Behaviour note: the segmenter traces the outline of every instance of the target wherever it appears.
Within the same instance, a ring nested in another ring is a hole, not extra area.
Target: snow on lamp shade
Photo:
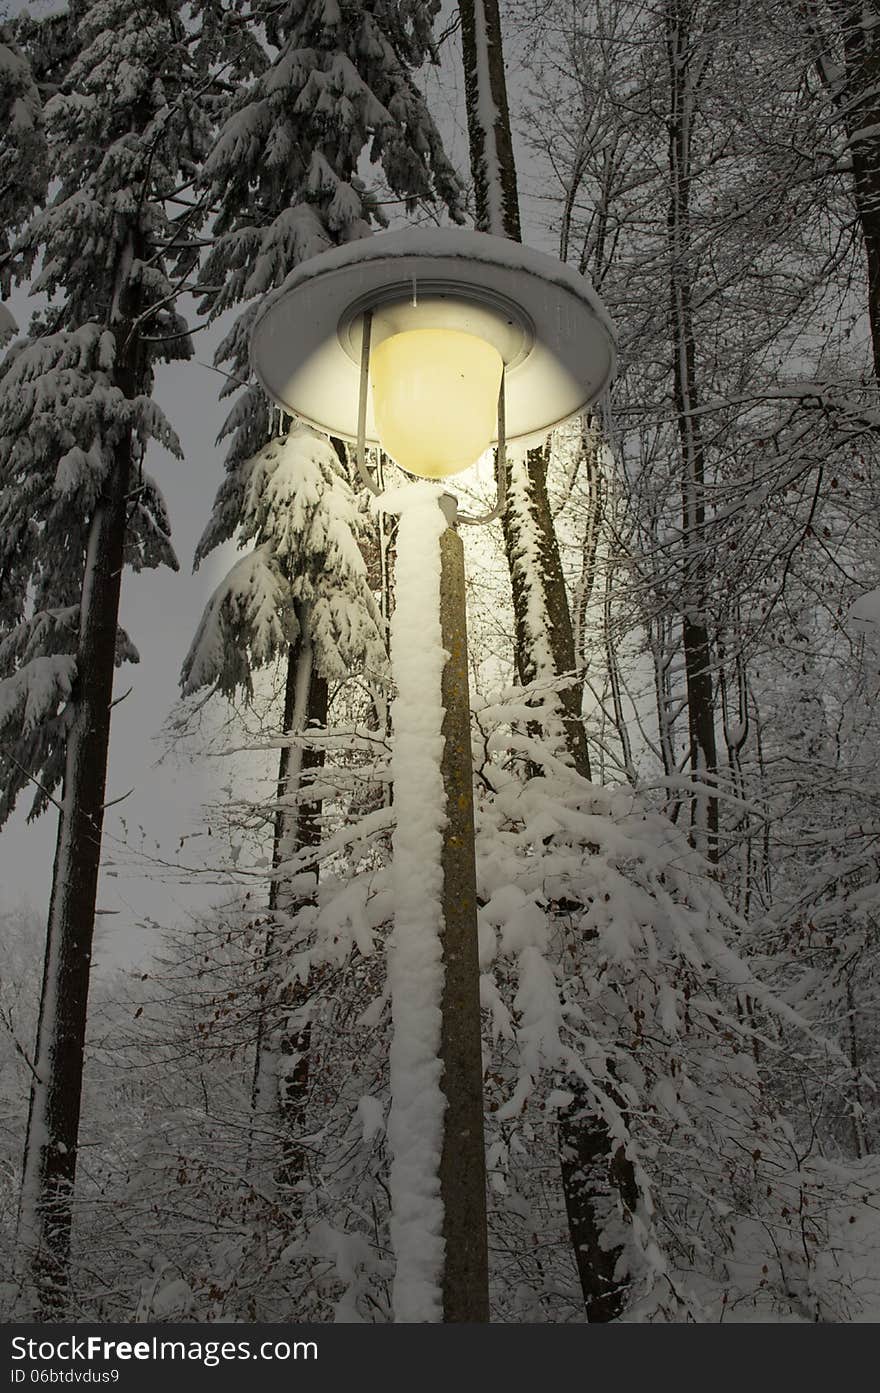
[[[616,355],[613,326],[589,280],[561,262],[506,239],[456,228],[415,229],[364,237],[301,262],[256,311],[251,342],[251,364],[265,391],[286,413],[348,442],[357,440],[366,313],[371,315],[370,377],[376,384],[375,356],[382,379],[385,353],[407,380],[407,387],[370,388],[366,395],[365,443],[383,446],[405,469],[441,477],[467,467],[494,441],[497,427],[498,355],[504,364],[505,432],[508,444],[529,447],[540,444],[551,429],[576,415],[602,394],[613,376]],[[474,363],[472,385],[452,381],[469,405],[460,406],[446,381],[450,359],[463,367],[462,340],[446,339],[439,331],[469,335],[483,343],[483,363]],[[436,345],[458,343],[432,367],[433,387],[410,350],[418,331],[438,330]],[[382,395],[393,401],[392,416],[415,407],[419,440],[414,443],[387,415]],[[475,436],[439,446],[440,436],[473,430]],[[376,411],[387,416],[381,441]],[[487,440],[483,423],[491,412],[492,424]],[[402,344],[385,349],[383,345],[399,336]],[[486,375],[491,360],[491,391]]]
[[[477,336],[451,329],[419,329],[395,334],[379,343],[372,355],[370,365],[374,416],[381,447],[405,470],[421,477],[441,479],[471,467],[489,446],[495,432],[503,360],[495,347]]]

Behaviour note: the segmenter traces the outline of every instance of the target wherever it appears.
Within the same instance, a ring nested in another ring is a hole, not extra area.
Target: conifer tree
[[[209,602],[183,668],[184,694],[209,686],[230,698],[239,690],[251,694],[254,670],[287,658],[283,730],[295,735],[326,720],[328,683],[341,684],[360,672],[374,688],[385,681],[386,653],[382,624],[367,582],[366,566],[356,538],[364,531],[352,490],[330,441],[304,426],[272,441],[239,469],[245,483],[238,543],[252,549],[230,569]],[[259,1023],[255,1069],[255,1102],[259,1111],[271,1115],[277,1103],[285,1117],[285,1133],[297,1135],[307,1079],[310,1029],[306,1022],[291,1033],[283,1024],[267,1033],[264,1014]],[[282,747],[274,818],[273,867],[277,868],[302,846],[315,844],[319,836],[320,801],[294,800],[301,781],[312,778],[324,759],[307,741]],[[278,927],[286,922],[295,898],[276,875],[271,882],[264,960],[277,959]],[[284,1021],[302,1001],[305,989],[285,986],[266,1005]],[[287,1187],[295,1183],[301,1165],[301,1149],[291,1140],[275,1173]]]
[[[275,585],[276,616],[270,649],[285,632],[289,641],[283,719],[284,732],[327,721],[327,679],[334,675],[333,651],[346,644],[346,662],[375,669],[378,657],[375,623],[365,582],[350,566],[326,582],[337,585],[361,616],[352,623],[338,613],[327,623],[320,606],[295,599],[298,556],[311,568],[310,541],[304,533],[299,550],[287,540],[282,557],[268,540],[279,514],[258,491],[275,489],[278,477],[266,461],[299,461],[304,471],[324,474],[324,504],[342,497],[345,486],[324,445],[303,432],[285,455],[277,443],[265,450],[276,429],[275,414],[258,386],[248,382],[250,333],[259,298],[279,286],[295,265],[331,246],[355,239],[386,223],[379,181],[392,201],[445,206],[457,219],[460,187],[412,74],[432,52],[431,25],[439,5],[388,0],[336,4],[334,0],[289,0],[266,15],[266,35],[277,54],[234,100],[205,166],[204,182],[216,211],[215,241],[200,277],[210,318],[244,301],[245,305],[217,351],[216,361],[230,374],[224,395],[239,393],[220,435],[230,441],[225,475],[196,555],[196,564],[241,527],[243,539],[258,541],[254,556],[239,564],[267,585],[262,594],[268,606],[272,592],[270,568],[278,565],[294,591]],[[279,761],[273,859],[276,868],[298,841],[315,837],[318,808],[312,804],[306,817],[284,811],[301,770],[285,747]],[[267,649],[251,621],[226,626],[226,638],[238,650],[220,683],[246,685],[249,666],[259,666]],[[308,1036],[285,1037],[283,1026],[264,1058],[288,1057],[288,1074],[304,1089]],[[201,645],[215,623],[209,609],[184,675],[189,688],[199,682]],[[275,877],[269,895],[272,914],[285,908],[283,884]],[[298,1108],[285,1084],[278,1083],[293,1122]],[[377,184],[368,188],[361,171],[369,163]],[[212,613],[230,615],[229,592]]]
[[[151,397],[154,363],[190,355],[185,327],[177,314],[167,248],[177,240],[165,206],[178,181],[182,153],[198,130],[181,104],[190,76],[180,7],[155,2],[133,8],[122,0],[97,0],[80,8],[77,53],[45,112],[53,197],[20,235],[23,256],[41,256],[42,268],[33,288],[49,297],[49,309],[35,316],[29,335],[7,355],[0,380],[0,576],[0,718],[5,754],[4,817],[28,780],[37,783],[36,811],[54,802],[59,816],[20,1215],[20,1243],[27,1269],[25,1307],[41,1318],[59,1318],[68,1308],[68,1279],[89,977],[104,807],[114,667],[137,654],[117,623],[122,568],[175,564],[162,495],[143,467],[151,440],[180,455],[174,433]]]

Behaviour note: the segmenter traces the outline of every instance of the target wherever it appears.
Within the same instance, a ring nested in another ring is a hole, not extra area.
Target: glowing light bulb
[[[380,342],[373,350],[370,364],[375,422],[382,448],[404,469],[417,476],[440,479],[472,466],[488,447],[496,431],[499,390],[504,365],[495,347],[475,335],[448,329],[419,329],[398,333]]]

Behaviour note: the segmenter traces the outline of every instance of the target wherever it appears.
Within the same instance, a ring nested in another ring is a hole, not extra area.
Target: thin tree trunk
[[[293,746],[286,745],[280,750],[276,783],[276,806],[273,831],[272,872],[268,897],[269,920],[262,952],[262,970],[265,978],[269,974],[275,950],[276,935],[274,914],[278,906],[278,880],[274,874],[282,860],[282,847],[286,839],[286,830],[289,813],[284,804],[289,788]],[[258,1016],[251,1098],[252,1112],[261,1112],[269,1080],[265,1073],[265,1057],[267,1010],[264,996],[264,1004]],[[285,676],[285,691],[281,733],[288,735],[294,730],[296,721],[297,668],[300,655],[300,646],[298,641],[288,649]]]
[[[111,467],[90,524],[84,570],[77,649],[77,677],[71,697],[62,799],[59,816],[35,1054],[35,1076],[30,1097],[18,1234],[29,1276],[29,1297],[36,1320],[61,1320],[69,1313],[72,1212],[76,1177],[89,987],[104,811],[121,578],[132,455],[132,433],[127,429],[115,443]],[[120,352],[115,381],[126,397],[134,397],[138,380],[136,345]],[[117,343],[128,343],[128,322],[117,330]]]
[[[577,663],[586,665],[586,635],[587,611],[596,580],[598,547],[605,506],[605,486],[600,457],[600,436],[592,415],[585,421],[583,443],[583,463],[587,489],[588,507],[581,550],[581,574],[574,592],[572,615],[573,649]]]
[[[295,1190],[303,1176],[305,1159],[302,1143],[311,1077],[312,1054],[311,1047],[312,1027],[310,1019],[297,1024],[299,1015],[317,989],[317,981],[311,980],[285,987],[280,1005],[283,1013],[277,1043],[279,1063],[278,1076],[278,1107],[283,1130],[283,1153],[276,1175],[276,1183],[290,1191]],[[321,838],[322,800],[314,800],[300,803],[297,814],[296,849],[319,846]],[[313,664],[309,684],[306,725],[326,725],[328,711],[328,690],[326,680],[320,676]],[[324,751],[304,748],[301,755],[300,779],[324,765]],[[288,913],[294,907],[287,901]]]
[[[557,677],[576,668],[571,617],[546,484],[547,451],[532,450],[525,461],[512,459],[508,502],[502,520],[516,626],[515,657],[519,680],[525,683],[541,673]],[[575,1081],[565,1080],[574,1099],[558,1131],[558,1150],[570,1232],[589,1320],[598,1322],[614,1319],[623,1311],[627,1278],[609,1288],[608,1272],[616,1268],[623,1250],[603,1248],[602,1237],[608,1202],[608,1177],[627,1207],[636,1183],[630,1161],[612,1146],[605,1124],[593,1113],[588,1095]],[[510,130],[497,0],[458,0],[462,23],[467,111],[479,230],[521,241],[516,174]],[[589,779],[590,766],[581,712],[580,683],[561,693],[564,746],[577,772]],[[495,111],[496,119],[487,127],[485,113]],[[535,627],[534,615],[541,614],[543,623]]]
[[[292,1021],[308,1000],[315,984],[286,984],[268,996],[259,1020],[255,1060],[253,1099],[254,1109],[280,1125],[282,1143],[281,1158],[275,1166],[275,1182],[287,1190],[293,1190],[303,1175],[303,1156],[301,1140],[310,1076],[311,1023],[296,1026]],[[287,744],[280,752],[276,791],[277,801],[273,837],[272,872],[302,847],[319,845],[322,801],[292,804],[306,772],[324,765],[324,752]],[[307,608],[300,613],[301,635],[288,652],[283,720],[284,734],[298,733],[311,725],[327,723],[328,688],[315,665]],[[295,908],[281,878],[273,874],[269,895],[270,920],[264,951],[265,970],[283,978],[278,966],[284,957],[283,932],[277,921],[278,912],[289,913]]]
[[[698,407],[692,303],[692,256],[690,234],[690,146],[693,110],[693,82],[690,30],[691,0],[666,0],[666,30],[670,85],[669,146],[670,197],[668,212],[668,239],[670,255],[670,302],[673,343],[674,400],[682,457],[682,505],[684,560],[682,582],[682,631],[687,693],[691,775],[700,785],[692,803],[692,841],[710,860],[718,859],[718,798],[711,790],[717,783],[717,764],[711,643],[707,619],[708,554],[705,527],[705,456]]]
[[[603,609],[603,631],[607,672],[615,723],[621,748],[621,761],[627,781],[634,786],[636,782],[636,772],[624,709],[620,671],[615,643],[612,616],[615,572],[613,564],[609,563],[605,578],[605,591]]]
[[[559,1116],[559,1151],[568,1223],[588,1321],[592,1323],[607,1323],[619,1317],[624,1309],[629,1282],[629,1276],[615,1277],[621,1248],[603,1246],[603,1230],[613,1220],[619,1198],[629,1212],[634,1212],[638,1198],[633,1169],[620,1146],[611,1153],[607,1127],[595,1114],[587,1098],[582,1092]]]
[[[875,376],[880,380],[880,6],[876,0],[830,0],[829,6],[838,28],[844,59],[842,78],[837,63],[826,53],[814,4],[807,0],[804,10],[807,33],[816,46],[816,66],[846,131],[852,166],[854,198],[865,249],[868,282],[867,303]]]
[[[734,623],[736,690],[736,718],[730,719],[730,703],[725,666],[725,650],[720,636],[717,643],[718,681],[724,739],[727,751],[729,775],[733,792],[743,806],[747,801],[747,789],[742,767],[742,751],[749,736],[749,697],[741,625],[737,612]],[[740,865],[736,893],[736,908],[741,915],[748,919],[751,891],[752,832],[752,814],[743,807],[730,833],[739,855]],[[742,841],[741,850],[735,841],[741,835]]]
[[[513,459],[510,468],[508,503],[501,518],[512,588],[515,628],[515,661],[519,680],[524,686],[542,677],[553,678],[576,669],[573,628],[546,484],[548,449],[530,450],[526,461]],[[577,772],[589,779],[590,765],[581,710],[581,687],[579,682],[559,692],[561,740]],[[536,614],[541,614],[540,632],[535,632]]]
[[[864,1124],[865,1113],[861,1088],[861,1062],[856,1021],[856,1007],[852,973],[846,979],[846,1003],[849,1039],[849,1056],[853,1082],[853,1106],[851,1116],[855,1156],[860,1159],[869,1153]]]
[[[510,497],[502,519],[516,625],[515,658],[519,680],[525,683],[542,674],[555,677],[576,669],[571,617],[546,484],[547,451],[539,449],[530,451],[525,465],[512,460]],[[520,241],[521,233],[516,172],[511,136],[498,5],[497,0],[460,0],[467,113],[478,230]],[[566,751],[580,775],[590,778],[589,758],[581,714],[580,684],[576,682],[560,694]],[[529,630],[526,616],[546,615],[545,632],[538,636]],[[530,564],[530,548],[523,543],[532,535],[541,564]],[[541,650],[544,641],[549,644],[549,668]]]

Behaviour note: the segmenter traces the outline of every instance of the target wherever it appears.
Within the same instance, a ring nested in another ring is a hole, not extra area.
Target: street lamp
[[[455,228],[388,233],[346,244],[302,263],[258,311],[252,335],[252,367],[267,393],[284,411],[327,433],[355,443],[358,469],[367,486],[378,492],[366,465],[366,447],[379,446],[407,472],[422,479],[443,480],[467,470],[493,443],[498,449],[498,506],[483,518],[459,517],[463,521],[488,521],[503,508],[506,446],[538,446],[552,428],[577,415],[605,390],[614,372],[613,326],[589,282],[564,264],[504,239]],[[398,1259],[394,1315],[401,1320],[488,1321],[488,1289],[476,889],[463,549],[456,528],[457,500],[424,484],[413,495],[428,524],[420,539],[403,515],[398,541],[398,629],[392,631],[392,664],[397,685],[393,766],[397,823],[394,847],[398,893],[392,962],[392,1086],[396,1070],[406,1102],[392,1096],[392,1232]],[[435,1090],[421,1026],[435,1016],[441,1076]],[[419,935],[436,907],[436,961]],[[423,835],[417,828],[431,799],[439,804]],[[413,644],[419,645],[427,680],[413,671]],[[427,750],[442,743],[436,782]],[[440,1305],[432,1297],[434,1270],[442,1270]],[[438,584],[426,588],[417,581],[434,571]],[[429,1141],[421,1150],[413,1132],[422,1129]],[[426,851],[436,833],[436,867]],[[441,1000],[438,1014],[432,1001],[432,981]],[[438,1162],[430,1147],[436,1129]]]

